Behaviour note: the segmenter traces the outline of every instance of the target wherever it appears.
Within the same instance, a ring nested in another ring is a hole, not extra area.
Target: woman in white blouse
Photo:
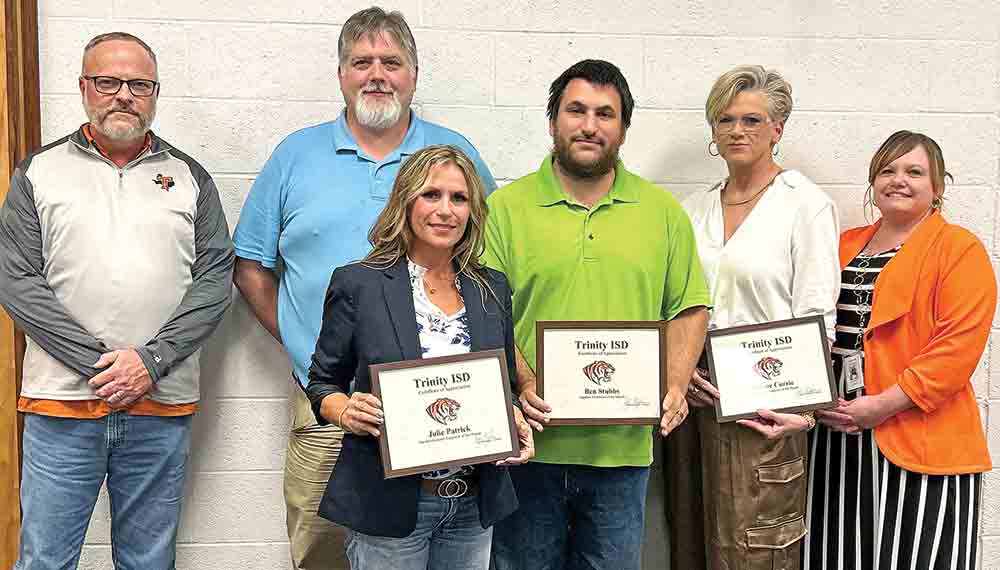
[[[830,340],[833,336],[839,277],[837,214],[833,203],[814,183],[797,171],[784,169],[774,160],[792,107],[791,86],[777,73],[759,66],[740,66],[719,77],[706,101],[706,116],[713,137],[708,152],[725,160],[729,175],[706,191],[696,192],[683,203],[694,227],[699,253],[713,299],[710,328],[724,328],[822,314]],[[668,456],[685,471],[668,494],[672,515],[673,568],[799,568],[799,552],[805,531],[806,470],[807,430],[816,424],[812,416],[759,410],[757,419],[718,424],[713,406],[719,394],[703,370],[696,370],[689,385],[688,402],[696,411],[682,433],[667,439]],[[704,525],[690,524],[690,515],[702,509]]]

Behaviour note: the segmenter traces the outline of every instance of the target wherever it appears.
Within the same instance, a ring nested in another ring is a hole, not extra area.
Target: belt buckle
[[[436,492],[439,497],[452,499],[464,497],[469,492],[469,485],[464,479],[456,478],[450,478],[440,482],[437,487]]]

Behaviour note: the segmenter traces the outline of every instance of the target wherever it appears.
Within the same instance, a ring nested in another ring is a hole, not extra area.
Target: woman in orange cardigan
[[[810,440],[809,504],[806,511],[810,529],[804,548],[804,570],[894,568],[972,568],[975,564],[982,473],[992,468],[970,379],[987,341],[997,300],[997,286],[989,257],[981,242],[968,231],[945,220],[940,211],[947,175],[940,147],[926,135],[901,130],[888,138],[870,162],[869,179],[872,199],[882,216],[874,225],[845,231],[840,238],[840,258],[843,269],[833,359],[842,397],[836,409],[816,414],[821,424]]]

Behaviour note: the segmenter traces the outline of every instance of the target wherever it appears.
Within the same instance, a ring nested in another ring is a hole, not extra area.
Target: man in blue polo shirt
[[[294,132],[277,147],[257,178],[244,205],[234,237],[237,260],[234,281],[259,321],[287,349],[296,381],[304,387],[321,323],[323,300],[333,268],[361,258],[368,252],[367,231],[385,204],[402,161],[422,147],[434,144],[457,145],[473,159],[488,191],[495,189],[496,183],[475,148],[459,133],[421,120],[409,111],[417,76],[417,54],[413,37],[401,13],[372,8],[353,14],[343,26],[338,43],[339,60],[338,75],[347,108],[338,119]],[[305,393],[297,387],[291,391],[292,427],[288,444],[284,479],[287,525],[294,568],[302,570],[348,569],[342,529],[315,515],[340,448],[342,433],[336,426],[317,427]]]

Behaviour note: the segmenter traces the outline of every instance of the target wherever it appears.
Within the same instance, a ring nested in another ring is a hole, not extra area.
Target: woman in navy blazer
[[[360,262],[335,269],[326,295],[322,326],[309,374],[308,394],[319,423],[337,423],[345,432],[340,454],[319,509],[319,515],[348,528],[347,551],[353,570],[378,569],[424,570],[436,568],[482,570],[488,568],[493,524],[517,509],[517,500],[506,466],[525,462],[533,455],[532,433],[516,406],[514,410],[521,444],[520,456],[498,462],[385,480],[377,440],[383,420],[381,402],[372,394],[368,365],[497,348],[505,349],[508,370],[515,370],[511,293],[505,275],[480,265],[486,209],[484,188],[470,160],[455,146],[430,146],[414,154],[401,168],[387,203],[368,236],[374,249]]]

